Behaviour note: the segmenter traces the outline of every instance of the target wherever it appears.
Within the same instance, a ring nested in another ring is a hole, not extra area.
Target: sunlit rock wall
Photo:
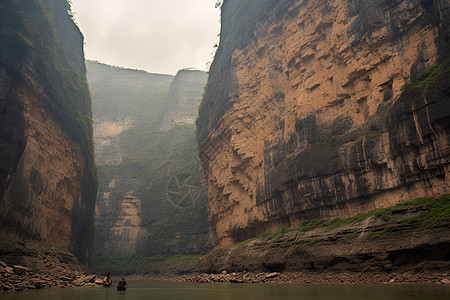
[[[295,226],[305,219],[347,216],[378,207],[386,206],[419,196],[440,194],[449,191],[448,143],[449,123],[449,76],[437,80],[419,92],[400,95],[402,86],[412,77],[449,57],[449,1],[353,1],[349,0],[319,1],[244,1],[228,0],[223,2],[221,42],[212,66],[197,124],[200,156],[204,164],[209,200],[209,218],[213,239],[224,245],[283,227]]]

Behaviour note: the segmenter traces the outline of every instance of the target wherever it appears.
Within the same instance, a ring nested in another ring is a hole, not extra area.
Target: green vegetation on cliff
[[[93,109],[95,119],[109,118],[112,119],[131,119],[141,121],[139,125],[154,126],[159,121],[161,112],[161,101],[166,96],[169,86],[173,79],[172,75],[153,74],[138,70],[121,68],[107,65],[99,62],[87,60],[86,64],[88,69],[88,77],[93,99]]]
[[[450,59],[446,59],[442,64],[436,64],[424,71],[412,77],[401,89],[402,92],[401,97],[406,98],[410,97],[415,94],[422,93],[420,94],[425,94],[431,86],[440,80],[450,76]]]
[[[234,246],[239,246],[244,245],[254,240],[276,240],[285,233],[294,231],[305,232],[311,231],[318,228],[323,228],[327,230],[334,230],[349,225],[361,222],[370,218],[374,220],[378,218],[389,225],[393,214],[397,214],[409,207],[426,207],[423,211],[416,215],[410,217],[406,217],[401,220],[406,224],[412,224],[411,228],[416,228],[425,229],[439,226],[441,220],[450,218],[450,194],[445,194],[438,197],[421,197],[410,201],[402,202],[392,207],[380,208],[348,218],[318,219],[304,220],[299,226],[291,228],[283,228],[277,231],[270,233],[266,233],[250,239],[234,244]],[[351,233],[344,239],[350,239],[356,237],[357,233]],[[376,236],[372,237],[380,238],[383,231]],[[409,230],[406,226],[404,230]],[[311,244],[301,246],[310,246]]]
[[[3,250],[5,249],[9,251],[14,251],[16,249],[16,245],[8,239],[3,237],[0,237],[0,249]]]

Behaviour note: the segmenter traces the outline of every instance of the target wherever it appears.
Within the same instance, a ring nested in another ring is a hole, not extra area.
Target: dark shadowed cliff
[[[214,238],[221,246],[285,227],[293,227],[308,219],[348,216],[422,196],[449,193],[449,154],[448,139],[450,126],[449,43],[449,2],[441,0],[419,1],[358,1],[348,0],[322,1],[247,1],[227,0],[223,2],[221,41],[211,69],[197,124],[200,156],[204,164],[209,198],[209,219]]]
[[[56,243],[68,248],[85,262],[93,237],[93,217],[97,184],[93,153],[91,110],[91,101],[87,84],[83,48],[83,37],[68,12],[70,8],[66,0],[25,1],[1,1],[0,9],[0,234],[13,238],[36,239]]]
[[[206,80],[206,73],[198,71],[182,70],[175,77],[166,75],[152,74],[141,71],[118,68],[94,62],[87,62],[88,77],[93,99],[95,130],[96,159],[98,163],[100,182],[97,204],[95,249],[97,254],[92,263],[95,268],[118,257],[193,254],[205,253],[208,248],[207,244],[206,189],[204,184],[202,167],[198,155],[194,121]],[[118,272],[135,272],[144,270],[144,264],[130,263],[118,268]]]

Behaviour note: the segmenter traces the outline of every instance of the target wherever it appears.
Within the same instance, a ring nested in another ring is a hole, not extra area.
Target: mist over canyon
[[[207,76],[205,72],[190,70],[181,70],[175,77],[119,68],[88,61],[87,65],[89,82],[93,99],[94,135],[96,159],[99,170],[99,192],[97,197],[95,250],[100,254],[110,256],[196,254],[205,253],[207,249],[206,189],[203,178],[203,170],[198,157],[194,124]]]

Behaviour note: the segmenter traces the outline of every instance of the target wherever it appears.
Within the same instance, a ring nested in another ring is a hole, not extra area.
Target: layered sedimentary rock
[[[449,191],[448,140],[449,126],[449,85],[448,64],[442,67],[449,55],[449,1],[356,1],[346,0],[324,1],[241,1],[229,0],[223,2],[221,42],[210,71],[210,75],[197,122],[200,155],[204,164],[208,189],[212,238],[224,245],[283,227],[295,226],[305,219],[321,217],[347,216],[424,195],[441,194]],[[417,74],[423,76],[412,81],[420,84],[402,93],[402,86]],[[442,65],[423,73],[435,64]]]
[[[1,2],[0,14],[0,121],[0,234],[15,238],[29,238],[49,241],[67,247],[85,262],[93,237],[93,218],[96,190],[96,171],[93,161],[92,126],[91,121],[91,101],[86,80],[82,35],[69,14],[70,6],[65,0],[48,0],[39,2],[19,1]]]
[[[139,239],[145,238],[146,230],[141,227],[141,201],[130,192],[121,199],[122,201],[119,215],[115,222],[109,229],[110,237],[104,245],[101,245],[106,249],[115,249],[119,248],[123,254],[133,254],[137,253],[137,244]],[[117,253],[117,250],[113,251]]]
[[[400,274],[408,272],[412,275],[440,274],[447,276],[449,268],[450,241],[449,232],[450,219],[448,211],[450,195],[444,195],[437,199],[430,201],[425,198],[414,200],[423,203],[415,204],[410,202],[360,215],[352,220],[336,219],[327,222],[323,220],[311,220],[292,230],[281,230],[273,234],[266,234],[242,244],[217,248],[202,258],[196,267],[196,272],[219,273],[223,270],[230,272],[248,271],[253,272],[300,272],[307,274],[322,275],[321,282],[328,274],[339,273],[335,275],[338,283],[341,278],[338,274],[347,273],[354,274],[348,277],[357,277],[363,273],[382,274]]]
[[[100,186],[97,200],[95,249],[98,255],[120,256],[129,255],[181,254],[204,253],[207,249],[206,189],[204,183],[196,144],[194,120],[206,80],[206,74],[200,71],[182,70],[175,77],[167,75],[151,74],[141,71],[118,68],[94,62],[87,62],[88,78],[93,98],[96,154],[96,158],[99,168]],[[95,268],[96,260],[91,263]]]

